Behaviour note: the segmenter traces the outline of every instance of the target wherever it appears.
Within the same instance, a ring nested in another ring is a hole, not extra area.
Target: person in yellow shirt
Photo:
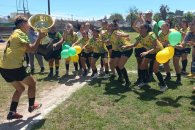
[[[92,51],[92,47],[89,45],[85,45],[88,44],[89,40],[89,37],[87,32],[85,31],[83,32],[82,33],[83,38],[82,39],[75,42],[72,46],[78,45],[81,46],[82,49],[81,54],[81,63],[83,71],[82,77],[83,76],[87,76],[88,72],[87,71],[86,63],[87,65],[86,61],[88,58],[89,63],[91,63]]]
[[[128,77],[127,72],[124,66],[126,63],[126,62],[131,55],[131,53],[129,52],[127,52],[120,48],[125,44],[125,39],[128,39],[129,41],[129,35],[120,30],[114,30],[115,28],[114,26],[113,32],[110,38],[110,41],[112,45],[112,49],[111,62],[112,60],[111,64],[113,65],[117,72],[118,76],[118,81],[122,83],[123,81],[123,77],[124,77],[126,82],[125,87],[129,87],[130,86],[130,82]],[[121,62],[121,63],[118,62],[122,61]]]
[[[114,36],[112,36],[112,35],[114,31],[113,27],[113,23],[109,23],[107,27],[107,32],[101,37],[103,37],[103,41],[106,45],[109,55],[109,64],[112,74],[111,73],[111,78],[114,78],[115,76],[115,68],[113,64],[113,58],[111,57],[112,55],[112,43],[114,40],[113,41]]]
[[[187,60],[188,54],[192,53],[191,52],[191,47],[190,46],[186,46],[183,50],[182,48],[182,56],[181,54],[182,62],[182,69],[181,73],[183,74],[187,74],[186,69],[188,62],[188,58]],[[188,26],[188,21],[186,20],[182,20],[180,32],[182,33],[183,38],[183,40],[185,36],[190,30]]]
[[[40,108],[42,104],[35,104],[36,83],[35,79],[31,76],[33,75],[28,74],[23,66],[23,59],[26,52],[34,52],[37,48],[39,45],[42,38],[46,36],[46,34],[39,32],[38,38],[37,39],[34,44],[29,44],[29,40],[27,35],[30,27],[28,24],[28,20],[25,17],[21,16],[17,16],[15,19],[15,24],[16,28],[9,38],[7,42],[6,49],[5,47],[4,53],[0,60],[0,73],[5,80],[12,85],[15,89],[15,91],[13,95],[9,114],[8,112],[7,119],[9,120],[14,119],[18,119],[23,117],[21,114],[17,113],[17,109],[18,103],[22,93],[23,93],[25,89],[25,85],[29,86],[28,87],[29,108],[28,109],[29,112],[33,112],[35,110]]]
[[[163,48],[162,44],[158,41],[154,32],[151,32],[151,29],[149,25],[147,24],[142,24],[140,27],[140,34],[136,39],[135,43],[132,45],[124,46],[121,48],[130,48],[135,47],[140,43],[146,50],[145,52],[141,53],[141,57],[143,57],[143,62],[142,60],[141,67],[140,66],[141,73],[142,83],[138,84],[138,88],[142,87],[146,85],[147,85],[147,80],[146,78],[148,70],[148,65],[150,61],[151,60],[152,60],[153,58],[154,62],[153,70],[157,77],[159,81],[159,83],[160,91],[164,92],[167,88],[166,82],[165,84],[162,74],[159,72],[158,67],[159,69],[159,64],[155,59],[157,52],[163,49]]]
[[[64,45],[69,45],[71,47],[73,44],[74,43],[77,41],[77,35],[75,31],[74,33],[73,26],[71,23],[68,23],[66,26],[66,28],[62,36],[62,38],[58,43],[54,44],[54,47],[58,46],[59,44],[61,45],[62,43],[64,47]],[[68,76],[69,74],[69,68],[70,58],[66,58],[68,59],[65,59],[65,63],[66,71],[65,75]],[[75,69],[75,73],[77,76],[78,72],[78,64],[76,61],[74,64]]]
[[[126,49],[121,47],[123,46],[127,46],[130,45],[130,39],[129,35],[123,32],[121,32],[117,34],[117,37],[122,40],[119,44],[119,48],[121,56],[120,57],[118,62],[117,63],[118,68],[120,69],[121,73],[125,80],[125,88],[129,89],[128,88],[130,87],[131,83],[129,79],[127,71],[125,67],[125,63],[126,64],[128,60],[131,56],[133,52],[133,49],[132,48]]]
[[[190,30],[186,35],[181,45],[184,47],[188,46],[192,46],[192,56],[191,71],[191,75],[190,73],[189,77],[194,77],[195,75],[195,66],[194,68],[195,64],[195,19],[190,23],[189,28],[190,26]]]
[[[109,35],[108,34],[108,22],[104,20],[102,20],[101,23],[100,36],[101,34],[102,40],[104,43],[105,45],[106,43]],[[100,60],[101,66],[100,70],[100,74],[104,74],[104,65],[102,57]],[[110,49],[108,48],[107,48],[108,50]]]
[[[162,43],[163,47],[168,47],[169,45],[168,37],[171,31],[169,28],[169,24],[167,23],[166,23],[162,25],[161,28],[162,31],[161,32],[158,36],[158,40]],[[166,73],[166,76],[164,80],[166,81],[170,81],[171,77],[170,69],[169,62],[169,61],[164,64],[164,69]]]
[[[96,68],[96,63],[100,56],[103,61],[103,65],[105,66],[105,73],[104,78],[108,78],[109,76],[108,60],[108,52],[106,46],[103,41],[101,35],[99,35],[100,31],[96,28],[95,28],[91,30],[93,31],[93,36],[89,41],[87,45],[86,43],[86,46],[89,45],[92,47],[93,51],[91,62],[92,72],[93,70],[92,76],[91,74],[92,79],[96,78],[98,77],[97,66]]]

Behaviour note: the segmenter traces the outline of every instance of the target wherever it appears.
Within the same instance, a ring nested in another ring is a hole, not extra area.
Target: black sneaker
[[[40,73],[43,73],[45,69],[44,67],[41,67]]]
[[[170,81],[171,79],[171,77],[170,76],[166,76],[164,80],[165,81]]]
[[[176,82],[176,84],[181,84],[181,80],[177,79]]]
[[[7,120],[18,119],[24,118],[23,117],[23,115],[18,114],[20,113],[13,112],[9,112],[7,116]]]
[[[50,72],[48,75],[48,77],[53,77],[53,72]]]
[[[83,76],[87,76],[87,72],[86,71],[81,75]]]
[[[139,78],[138,78],[134,84],[138,85],[139,84],[143,81]]]
[[[35,70],[33,67],[31,70],[31,74],[34,74]]]
[[[117,79],[119,81],[117,82],[124,83],[124,81],[122,77],[120,77]]]
[[[125,83],[125,87],[130,87],[131,83],[130,81]]]

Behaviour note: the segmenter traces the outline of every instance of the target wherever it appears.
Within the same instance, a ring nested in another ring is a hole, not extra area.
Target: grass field
[[[91,81],[81,89],[74,93],[68,100],[64,102],[55,109],[44,119],[39,123],[32,129],[57,130],[68,130],[72,129],[87,130],[95,129],[130,130],[194,130],[195,128],[195,108],[194,106],[195,102],[195,96],[192,92],[192,88],[195,84],[194,85],[195,80],[182,77],[182,85],[178,85],[174,83],[177,77],[172,77],[172,80],[168,84],[169,89],[164,93],[160,92],[156,82],[151,82],[148,87],[140,90],[135,89],[133,83],[137,78],[137,73],[129,72],[129,77],[132,82],[131,89],[126,90],[123,85],[119,84],[116,80],[105,80],[100,78],[95,81]],[[0,90],[3,95],[0,95],[0,104],[1,110],[6,107],[5,104],[9,105],[10,98],[8,98],[13,91],[10,86],[6,84],[2,78],[0,78],[0,83],[4,85]],[[38,93],[57,83],[57,80],[51,81],[45,79],[46,75],[42,75],[36,74],[35,76],[38,80]],[[136,70],[136,61],[133,54],[126,65],[129,71],[134,70]],[[134,38],[136,34],[130,33],[131,37]],[[189,70],[190,63],[188,66],[188,72]],[[63,75],[64,70],[60,73]],[[64,69],[64,65],[60,68]]]

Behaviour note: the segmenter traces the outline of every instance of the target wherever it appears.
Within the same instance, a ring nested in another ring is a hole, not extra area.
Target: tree
[[[160,7],[160,11],[162,19],[165,20],[166,20],[167,14],[169,12],[169,8],[168,5],[163,5],[163,3]]]
[[[124,21],[124,19],[122,15],[118,13],[114,13],[113,15],[112,13],[109,19],[113,21],[114,20],[120,21]]]
[[[126,17],[126,21],[129,22],[130,22],[131,28],[133,24],[136,19],[137,19],[138,15],[138,9],[135,7],[133,7],[129,9],[129,13]]]
[[[155,13],[153,17],[153,19],[157,22],[161,20],[161,14],[159,13]]]
[[[183,18],[189,22],[191,22],[195,17],[195,15],[194,15],[190,12],[188,12],[184,14]]]

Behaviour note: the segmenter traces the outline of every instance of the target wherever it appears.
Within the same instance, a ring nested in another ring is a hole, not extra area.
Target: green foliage
[[[169,12],[169,8],[168,5],[163,5],[163,3],[160,7],[160,11],[162,19],[165,20],[166,20],[167,14]]]
[[[153,17],[153,19],[157,22],[161,20],[161,14],[159,13],[155,13]]]
[[[118,13],[115,13],[111,15],[109,19],[113,21],[114,20],[120,21],[124,21],[124,19],[122,15]]]
[[[183,18],[185,19],[189,22],[190,22],[195,18],[195,14],[194,16],[191,12],[188,12],[184,14]]]

